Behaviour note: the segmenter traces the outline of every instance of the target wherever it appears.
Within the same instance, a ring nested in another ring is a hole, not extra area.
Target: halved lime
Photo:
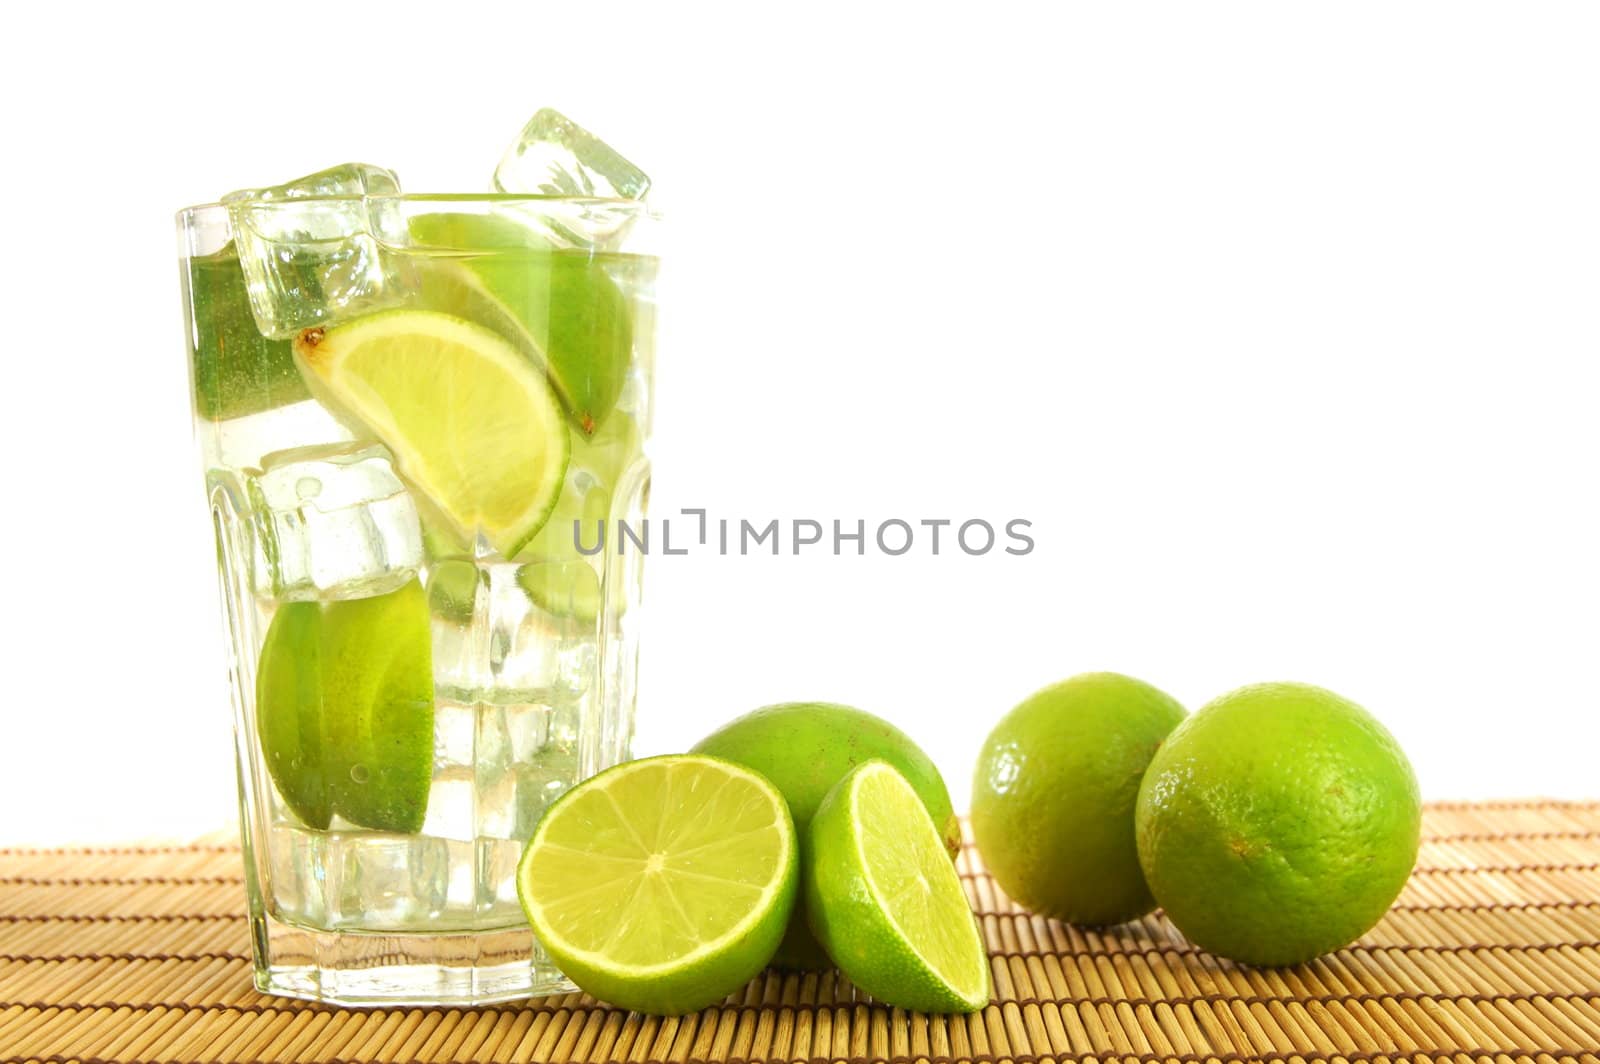
[[[333,328],[304,330],[293,342],[295,357],[317,397],[378,437],[396,456],[400,471],[469,542],[478,533],[507,558],[540,531],[560,494],[570,446],[561,410],[544,376],[502,338],[481,326],[438,312],[404,309],[376,313]]]
[[[962,888],[940,834],[911,785],[887,762],[871,760],[856,768],[831,789],[812,819],[809,831],[810,855],[804,883],[808,920],[830,957],[851,981],[884,1003],[912,1010],[931,1012],[973,1012],[987,1004],[990,993],[988,958]]]
[[[593,435],[614,408],[623,387],[632,353],[633,323],[627,299],[605,268],[605,259],[585,249],[558,248],[528,227],[504,217],[445,212],[416,216],[409,222],[413,239],[424,246],[463,254],[422,259],[419,274],[423,304],[497,329],[546,371],[582,434]]]
[[[781,937],[796,897],[798,860],[793,826],[783,796],[762,776],[726,761],[695,755],[670,755],[621,764],[578,785],[546,810],[517,868],[519,896],[535,935],[562,971],[593,996],[623,1007],[660,1014],[681,1014],[711,1005],[739,988],[766,965]]]
[[[257,728],[269,774],[286,804],[309,828],[326,829],[335,813],[360,826],[409,834],[422,828],[431,782],[433,738],[433,688],[428,603],[420,583],[415,580],[394,592],[369,598],[326,603],[294,602],[279,605],[264,640],[257,677]]]

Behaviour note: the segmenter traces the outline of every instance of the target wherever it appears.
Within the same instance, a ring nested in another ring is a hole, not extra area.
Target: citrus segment
[[[559,496],[569,453],[569,437],[557,403],[544,377],[506,342],[489,329],[441,313],[408,309],[382,312],[334,328],[304,330],[294,341],[294,355],[318,397],[385,443],[396,456],[399,470],[469,540],[480,534],[503,556],[511,556],[540,530]]]

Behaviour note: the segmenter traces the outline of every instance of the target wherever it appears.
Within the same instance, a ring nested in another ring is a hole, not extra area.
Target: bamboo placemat
[[[1430,805],[1419,866],[1391,915],[1354,946],[1295,969],[1255,970],[1218,960],[1194,949],[1159,915],[1112,930],[1082,930],[1031,917],[1003,898],[969,844],[959,866],[991,951],[997,1001],[975,1017],[929,1017],[871,1005],[837,975],[763,975],[721,1006],[674,1020],[607,1009],[577,993],[498,1008],[346,1010],[265,997],[251,989],[240,857],[229,841],[203,841],[185,846],[0,850],[0,1061],[177,1062],[323,1062],[808,1060],[983,1061],[1064,1059],[1163,1062],[1577,1061],[1600,1064],[1600,803],[1536,802]]]

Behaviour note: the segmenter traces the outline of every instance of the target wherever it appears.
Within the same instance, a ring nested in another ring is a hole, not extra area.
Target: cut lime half
[[[830,790],[810,823],[810,857],[805,876],[806,911],[813,930],[834,962],[858,986],[886,1004],[924,1012],[973,1012],[988,1003],[990,991],[988,958],[967,901],[940,834],[911,785],[887,762],[872,760],[856,768]]]
[[[775,950],[795,901],[798,862],[794,830],[783,796],[762,776],[732,763],[697,755],[672,755],[625,763],[582,782],[548,809],[527,846],[518,869],[519,896],[535,934],[560,968],[584,990],[615,1005],[650,1013],[679,1014],[715,1004],[758,973]]]
[[[334,328],[304,330],[294,341],[294,356],[317,397],[384,442],[396,456],[400,471],[468,541],[481,534],[501,556],[511,556],[540,530],[559,498],[571,444],[560,407],[543,375],[509,344],[489,329],[439,312],[405,309],[377,313]]]

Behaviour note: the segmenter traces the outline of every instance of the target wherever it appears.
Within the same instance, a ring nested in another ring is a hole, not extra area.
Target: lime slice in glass
[[[325,740],[328,776],[335,811],[353,823],[380,830],[412,834],[422,828],[431,783],[433,746],[433,685],[428,602],[420,581],[413,581],[395,592],[369,598],[328,603],[323,609],[321,649]]]
[[[601,599],[601,584],[599,576],[588,562],[580,559],[564,561],[537,561],[520,564],[516,576],[517,583],[541,609],[553,616],[571,618],[583,624],[593,624],[598,618]]]
[[[466,540],[482,535],[495,550],[508,558],[540,530],[559,497],[571,445],[559,405],[543,375],[496,333],[470,322],[434,311],[402,309],[373,314],[335,328],[304,330],[294,341],[294,356],[319,399],[379,438],[396,456],[400,471]]]
[[[433,740],[433,686],[428,603],[420,583],[414,580],[394,592],[368,598],[325,603],[293,602],[280,605],[265,636],[257,677],[257,726],[268,771],[285,803],[310,828],[327,829],[334,813],[361,827],[405,833],[421,830],[431,784]]]
[[[285,804],[306,826],[321,830],[329,828],[332,812],[322,731],[323,714],[321,653],[321,606],[314,602],[289,602],[278,606],[264,640],[257,669],[256,708],[257,729],[268,772]]]
[[[783,796],[762,776],[732,763],[697,755],[671,755],[625,763],[579,784],[546,810],[517,868],[519,895],[535,934],[562,971],[593,996],[623,1007],[659,1014],[681,1014],[711,1005],[739,988],[765,966],[782,935],[796,895],[798,861],[793,826]]]
[[[600,535],[599,526],[611,518],[614,499],[623,478],[642,455],[642,441],[637,422],[625,412],[618,411],[590,438],[574,432],[565,487],[546,525],[519,555],[520,559],[579,558],[576,536],[581,532],[583,544],[592,551]]]
[[[418,216],[410,221],[412,239],[428,248],[458,253],[422,259],[420,273],[422,305],[471,320],[499,331],[548,373],[575,425],[586,437],[594,434],[615,407],[625,382],[632,354],[633,324],[627,299],[606,269],[607,256],[580,249],[557,248],[529,228],[502,217],[445,212]]]
[[[854,769],[828,792],[809,827],[810,855],[804,885],[808,917],[813,931],[835,963],[856,985],[886,1004],[923,1012],[973,1012],[987,1004],[990,993],[988,958],[957,874],[940,835],[913,787],[889,763],[873,760]]]
[[[244,416],[310,398],[292,358],[288,340],[269,340],[259,333],[249,305],[246,281],[233,243],[218,252],[188,260],[192,322],[194,403],[200,417],[214,421]]]

